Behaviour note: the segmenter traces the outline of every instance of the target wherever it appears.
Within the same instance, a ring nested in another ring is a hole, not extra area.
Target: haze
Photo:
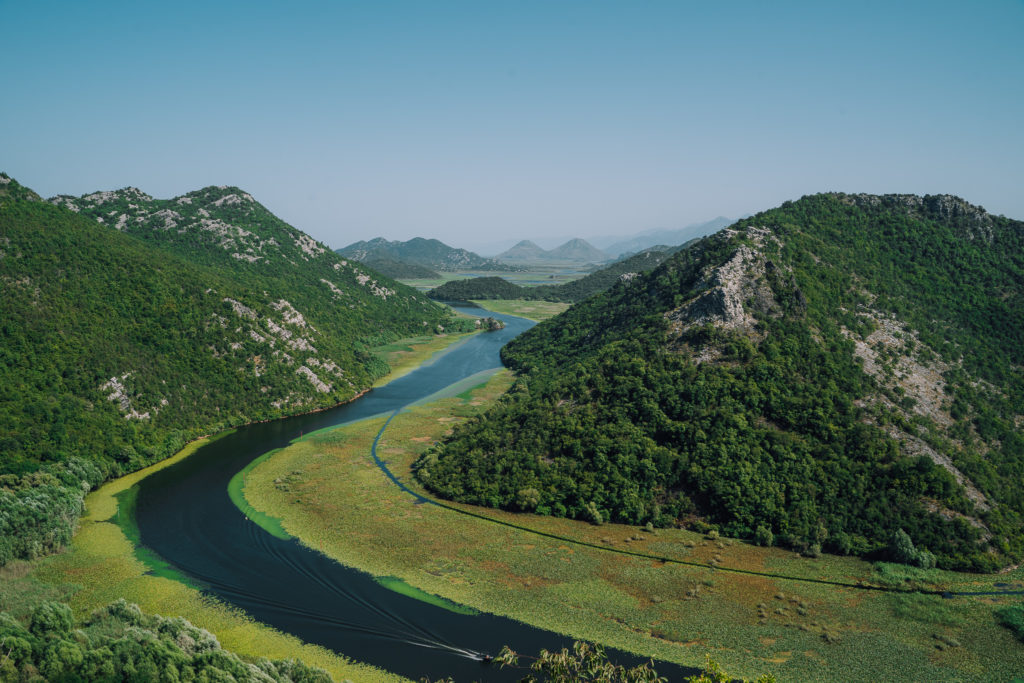
[[[1024,2],[995,0],[983,3],[557,2],[443,2],[3,3],[0,30],[5,65],[0,75],[0,168],[46,196],[135,186],[157,197],[169,197],[210,184],[239,185],[278,215],[333,247],[378,236],[403,240],[422,235],[467,248],[504,239],[623,235],[749,213],[818,191],[953,193],[996,213],[1024,218],[1024,46]]]

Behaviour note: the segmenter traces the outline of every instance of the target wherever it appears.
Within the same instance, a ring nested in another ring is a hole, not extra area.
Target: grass
[[[230,479],[228,486],[228,494],[233,503],[244,513],[249,520],[276,538],[286,541],[292,537],[282,528],[280,520],[252,507],[245,498],[244,491],[246,477],[257,465],[273,456],[278,450],[274,449],[255,459]]]
[[[526,623],[691,666],[701,666],[708,651],[733,674],[751,677],[769,670],[783,680],[1009,680],[1020,673],[1024,647],[997,621],[993,611],[1012,602],[1004,597],[942,599],[938,596],[891,594],[690,567],[613,553],[512,528],[429,505],[415,505],[370,460],[369,447],[386,419],[377,418],[326,431],[289,446],[250,471],[245,491],[251,505],[279,517],[286,532],[348,565],[378,576],[394,577],[425,592],[474,609],[513,617]],[[1021,581],[1024,572],[994,577],[935,571],[919,576],[850,558],[827,556],[811,560],[777,548],[760,548],[728,539],[710,539],[684,530],[659,530],[653,533],[622,525],[597,525],[455,505],[476,514],[586,543],[732,567],[846,581],[919,582],[962,590],[983,590],[996,582]],[[460,420],[468,419],[494,401],[513,381],[503,370],[476,387],[413,407],[394,418],[381,439],[377,452],[404,484],[421,491],[409,472],[411,463]],[[284,493],[272,483],[291,474],[295,483]]]
[[[204,595],[185,583],[153,571],[144,555],[141,559],[130,536],[132,525],[126,522],[129,510],[120,506],[131,501],[133,488],[140,479],[189,455],[209,440],[201,440],[192,444],[173,458],[136,473],[108,483],[86,497],[87,510],[70,548],[66,552],[36,561],[23,581],[23,590],[33,585],[46,586],[71,604],[79,619],[121,597],[140,606],[144,611],[169,616],[181,615],[197,626],[213,632],[225,648],[245,657],[280,659],[298,657],[308,664],[326,669],[336,678],[372,681],[398,681],[402,679],[373,668],[352,662],[324,648],[307,644],[255,621],[240,611]]]
[[[477,615],[481,613],[477,610],[458,604],[439,596],[429,593],[409,584],[398,577],[386,576],[388,577],[375,577],[375,581],[382,586],[393,591],[435,606],[463,615]]]
[[[473,302],[481,307],[491,311],[518,316],[539,322],[554,316],[570,307],[569,303],[540,301],[516,300],[477,300]]]
[[[465,333],[452,335],[431,335],[401,340],[394,343],[376,347],[372,352],[386,362],[391,368],[389,374],[376,381],[373,386],[378,387],[413,371],[436,354],[443,351],[453,349],[457,343],[464,340],[474,333]]]
[[[257,622],[235,608],[204,595],[156,555],[138,546],[138,532],[133,513],[137,482],[152,473],[186,458],[207,443],[230,432],[193,442],[170,459],[108,483],[87,496],[86,509],[70,547],[65,552],[31,562],[14,562],[0,568],[0,609],[24,618],[35,604],[48,599],[69,602],[80,619],[121,597],[140,605],[144,611],[165,616],[181,616],[216,635],[224,647],[244,657],[282,659],[293,657],[326,670],[337,680],[393,682],[405,680],[375,668],[352,662],[330,650],[309,644]],[[467,335],[432,336],[406,340],[375,350],[394,368],[387,381],[403,374]],[[275,454],[269,453],[242,471],[231,483],[230,494],[237,504],[246,504],[241,492],[249,471]],[[275,535],[285,533],[275,518],[249,507],[250,518]],[[304,439],[329,439],[336,437],[329,429],[305,435]],[[424,594],[420,597],[460,610],[442,597]],[[402,590],[419,595],[418,589],[411,586]]]
[[[425,292],[452,280],[458,280],[473,277],[489,277],[498,276],[520,286],[530,286],[544,284],[562,284],[579,278],[588,274],[586,270],[581,270],[578,263],[566,263],[562,264],[537,265],[526,271],[475,271],[441,272],[439,278],[405,279],[400,280],[405,284]]]

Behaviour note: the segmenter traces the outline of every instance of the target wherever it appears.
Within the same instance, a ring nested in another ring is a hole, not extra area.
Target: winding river
[[[195,454],[140,481],[136,512],[141,542],[222,601],[237,606],[257,620],[360,661],[417,680],[423,677],[489,681],[519,680],[526,672],[486,665],[483,654],[496,654],[505,643],[521,654],[566,647],[570,641],[563,636],[490,614],[462,615],[385,589],[366,573],[345,567],[296,541],[277,539],[250,521],[232,503],[226,491],[230,479],[256,457],[283,446],[303,433],[380,414],[391,414],[462,379],[500,365],[498,350],[509,340],[534,324],[530,320],[491,313],[506,323],[504,330],[474,335],[410,373],[350,403],[322,412],[244,427],[199,449]],[[661,662],[658,672],[677,679],[685,670]],[[641,661],[631,655],[615,652],[613,658],[625,664]]]

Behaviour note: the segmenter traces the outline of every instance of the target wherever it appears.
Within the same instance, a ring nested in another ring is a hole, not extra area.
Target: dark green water
[[[391,413],[477,372],[501,366],[498,351],[505,342],[534,324],[518,317],[493,314],[507,322],[504,330],[476,335],[415,371],[351,403],[328,411],[245,427],[198,450],[194,455],[141,481],[135,509],[141,542],[220,600],[238,606],[259,621],[350,657],[414,679],[452,676],[458,681],[518,680],[527,672],[488,666],[480,660],[484,653],[496,654],[506,644],[523,654],[570,645],[565,637],[493,615],[462,615],[384,588],[369,575],[341,565],[295,541],[277,539],[248,520],[230,501],[226,488],[233,475],[266,451],[283,446],[303,433],[383,413]],[[693,672],[669,664],[658,664],[659,673],[675,678]],[[637,663],[640,659],[620,652],[612,655],[620,663]],[[410,496],[409,505],[420,504]]]

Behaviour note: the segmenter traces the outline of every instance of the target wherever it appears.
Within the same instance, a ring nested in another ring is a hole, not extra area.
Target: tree
[[[571,652],[567,647],[556,653],[543,650],[530,666],[531,673],[521,680],[525,683],[536,683],[540,681],[555,683],[666,683],[667,679],[658,675],[652,661],[630,668],[610,663],[602,645],[574,641]],[[730,683],[733,679],[708,655],[705,670],[700,674],[686,678],[684,683]],[[506,646],[494,660],[502,667],[519,665],[519,655]],[[775,683],[775,677],[770,674],[762,674],[753,683]]]

